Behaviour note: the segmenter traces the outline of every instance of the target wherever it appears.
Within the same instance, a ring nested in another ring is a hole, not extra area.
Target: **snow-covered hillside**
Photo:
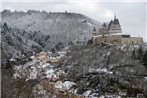
[[[29,10],[26,12],[12,12],[8,10],[3,10],[5,11],[1,12],[2,19],[2,23],[6,22],[10,27],[16,27],[20,29],[23,29],[27,31],[40,31],[43,33],[48,34],[51,36],[50,41],[53,46],[59,42],[63,42],[76,41],[86,40],[90,38],[91,36],[92,29],[95,27],[97,28],[97,32],[101,24],[97,21],[90,18],[84,15],[76,13],[71,13],[57,12],[53,12],[47,13],[49,12],[43,12],[31,10]],[[50,48],[52,46],[46,46],[46,48]]]

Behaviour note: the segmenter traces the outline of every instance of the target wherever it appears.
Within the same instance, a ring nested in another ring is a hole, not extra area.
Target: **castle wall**
[[[93,44],[96,45],[100,44],[102,41],[102,36],[97,37],[93,38]]]
[[[105,39],[107,40],[104,42],[108,43],[117,44],[121,44],[121,40],[122,36],[120,35],[108,35],[108,37],[107,35]]]
[[[118,29],[113,29],[115,30],[109,30],[110,35],[111,34],[118,33],[122,33],[122,31]]]
[[[98,36],[94,38],[93,39],[93,43],[94,45],[101,44],[101,42],[115,44],[119,44],[124,45],[122,44],[131,45],[135,44],[133,45],[138,44],[143,44],[143,38],[141,37],[122,37],[122,35],[106,35],[104,36],[100,35],[102,36]]]
[[[121,40],[122,36],[120,35],[107,35],[103,36],[100,36],[93,38],[93,44],[100,44],[101,42],[108,43],[117,44],[121,44]]]
[[[139,37],[131,37],[127,38],[122,38],[121,40],[121,44],[125,44],[128,45],[135,44],[133,45],[138,44],[143,44],[143,38]]]

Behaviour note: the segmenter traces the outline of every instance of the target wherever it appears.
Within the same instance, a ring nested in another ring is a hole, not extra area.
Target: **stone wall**
[[[121,40],[122,36],[120,35],[110,35],[106,36],[100,36],[93,38],[93,44],[100,44],[101,42],[108,43],[117,44],[121,44]]]
[[[121,40],[122,36],[120,35],[108,35],[110,36],[105,36],[106,41],[104,42],[108,43],[117,44],[121,44]]]
[[[124,44],[128,45],[135,44],[133,45],[138,44],[143,44],[143,38],[141,37],[130,37],[126,38],[121,36],[123,35],[104,35],[106,36],[101,35],[100,36],[94,37],[93,40],[93,44],[96,45],[102,43],[100,42],[115,44],[119,44],[123,45]]]
[[[108,34],[109,31],[108,28],[104,27],[99,29],[99,33],[100,35],[107,34]]]
[[[122,38],[121,40],[121,44],[127,44],[125,45],[136,44],[143,44],[143,38],[139,37],[132,37],[128,38]]]

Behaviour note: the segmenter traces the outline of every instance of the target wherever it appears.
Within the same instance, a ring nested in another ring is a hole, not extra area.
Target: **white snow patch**
[[[43,68],[50,67],[50,64],[48,63],[46,63],[42,65]]]
[[[15,59],[11,58],[11,59],[8,60],[12,61],[17,61]]]
[[[107,56],[109,56],[111,52],[109,51],[108,50]]]
[[[50,69],[46,71],[46,74],[54,74],[55,71],[52,69]]]
[[[31,72],[30,73],[29,79],[37,79],[37,69],[35,67],[31,67],[33,68]]]
[[[89,90],[83,93],[84,96],[89,96],[91,92],[91,90]]]
[[[122,51],[126,51],[127,45],[123,45],[121,48]]]
[[[29,57],[32,59],[33,59],[36,57],[34,56]]]
[[[87,24],[89,25],[93,25],[92,24],[88,22]]]
[[[63,90],[68,90],[74,85],[76,85],[76,83],[69,81],[65,81],[63,84],[61,81],[57,81],[59,82],[56,82],[55,87],[56,88]]]
[[[66,81],[63,83],[63,87],[68,90],[74,85],[76,85],[76,83],[70,81]]]
[[[145,77],[144,78],[147,82],[147,77]]]
[[[103,72],[109,74],[113,74],[113,72],[107,70],[107,68],[104,68],[92,69],[93,68],[89,69],[89,72]]]

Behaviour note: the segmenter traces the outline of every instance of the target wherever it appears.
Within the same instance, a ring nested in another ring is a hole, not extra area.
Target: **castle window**
[[[132,42],[132,46],[134,44],[133,40]]]

